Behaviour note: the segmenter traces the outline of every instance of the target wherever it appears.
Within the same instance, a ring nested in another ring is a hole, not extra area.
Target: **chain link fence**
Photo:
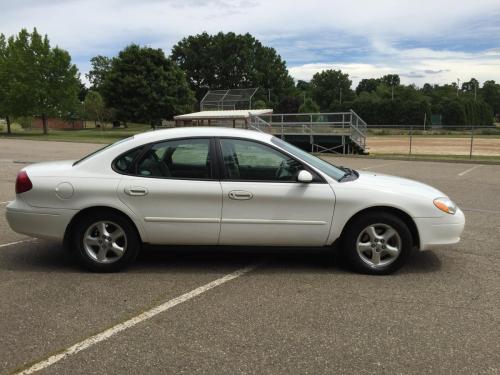
[[[500,157],[500,127],[494,126],[454,126],[426,127],[422,125],[369,125],[367,129],[367,151],[373,154],[443,155],[469,156],[471,158],[475,156],[483,156]]]

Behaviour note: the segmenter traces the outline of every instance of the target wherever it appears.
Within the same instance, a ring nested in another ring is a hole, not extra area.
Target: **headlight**
[[[457,207],[455,203],[448,198],[446,197],[441,197],[433,200],[434,205],[439,209],[444,212],[450,214],[455,214]]]

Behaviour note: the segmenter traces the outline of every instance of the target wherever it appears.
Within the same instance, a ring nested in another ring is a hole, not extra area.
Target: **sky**
[[[83,78],[89,69],[91,57],[99,54],[113,56],[130,42],[162,49],[169,55],[172,46],[184,37],[206,31],[210,33],[225,32],[250,33],[266,45],[274,47],[286,62],[292,76],[297,80],[309,80],[314,73],[326,69],[339,69],[348,73],[355,87],[361,78],[374,78],[393,73],[400,74],[402,83],[420,86],[427,82],[438,84],[467,81],[473,76],[481,82],[492,79],[500,83],[500,0],[342,0],[306,0],[296,1],[274,0],[120,0],[0,0],[0,34],[13,35],[23,28],[37,28],[40,33],[48,34],[51,43],[69,51]]]

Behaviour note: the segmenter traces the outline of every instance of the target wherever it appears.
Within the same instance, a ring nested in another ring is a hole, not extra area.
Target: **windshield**
[[[271,140],[271,142],[293,155],[301,159],[337,181],[341,180],[345,176],[346,172],[333,165],[298,148],[278,138],[274,137]]]
[[[87,155],[73,163],[73,167],[74,166],[85,160],[86,160],[100,153],[105,150],[109,149],[124,142],[132,140],[134,138],[133,136],[115,142],[97,150]]]

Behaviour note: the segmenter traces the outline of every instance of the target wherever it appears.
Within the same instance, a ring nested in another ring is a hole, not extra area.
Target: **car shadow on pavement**
[[[206,271],[231,272],[239,268],[254,264],[259,265],[265,265],[267,270],[274,272],[307,273],[311,272],[343,274],[351,272],[337,252],[327,248],[291,248],[255,247],[205,246],[144,246],[135,263],[125,272],[142,273],[166,273],[171,272],[180,273],[184,272],[189,273]],[[36,242],[19,245],[8,250],[3,248],[1,256],[0,269],[9,270],[23,270],[33,272],[47,272],[74,273],[85,272],[78,264],[74,255],[56,242],[37,240]],[[406,265],[397,274],[427,273],[438,271],[441,267],[441,259],[432,251],[414,251]]]
[[[174,267],[177,271],[184,269],[190,272],[194,269],[223,268],[230,270],[252,264],[260,264],[265,265],[267,269],[276,272],[301,273],[299,272],[334,273],[339,274],[352,272],[342,259],[337,251],[333,251],[329,248],[251,247],[211,246],[147,246],[143,250],[134,264],[131,268],[131,272],[164,272]],[[439,271],[441,267],[441,261],[433,251],[413,251],[407,264],[397,274],[431,273]]]

